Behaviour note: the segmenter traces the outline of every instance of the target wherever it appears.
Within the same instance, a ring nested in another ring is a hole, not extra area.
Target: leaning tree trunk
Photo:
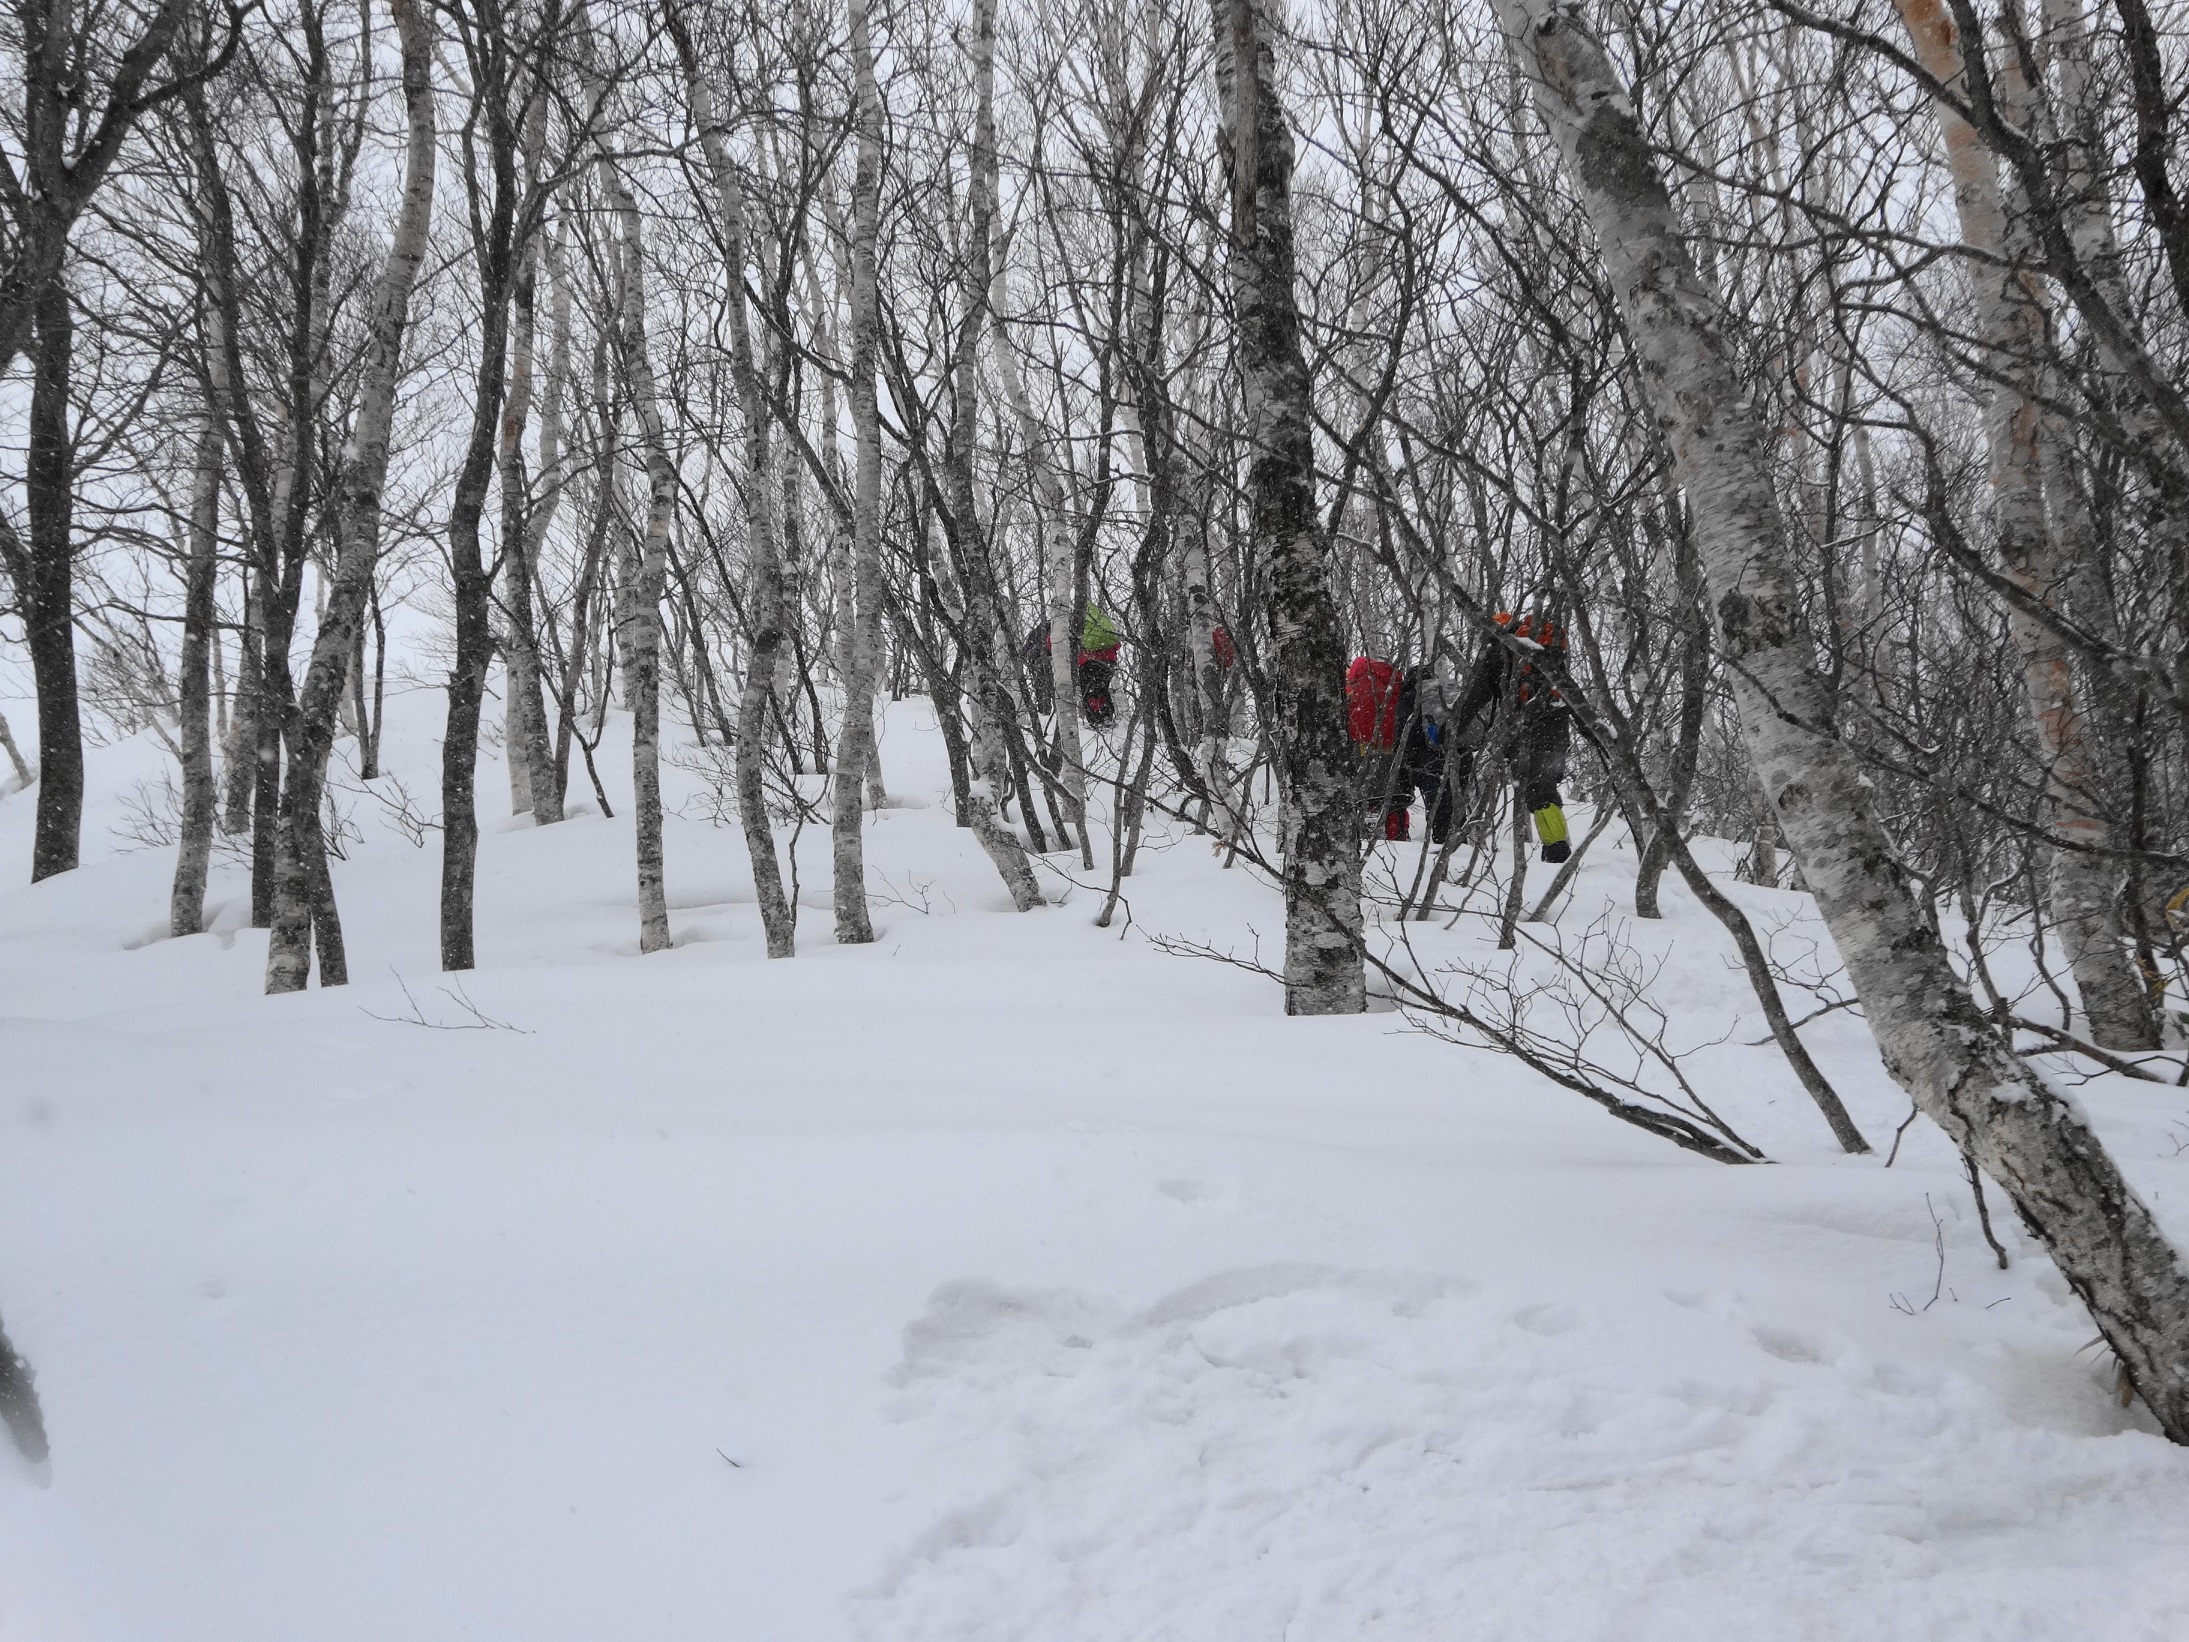
[[[1945,143],[1963,241],[1975,255],[1969,268],[1975,323],[1994,382],[1984,416],[2000,558],[2009,576],[2036,602],[2050,608],[2060,603],[2073,567],[2064,562],[2050,529],[2045,489],[2046,439],[2064,436],[2064,427],[2047,426],[2036,387],[2048,329],[2034,277],[2013,264],[1997,160],[1970,124],[1942,104],[1935,109]],[[2157,1026],[2120,930],[2117,908],[2121,874],[2092,765],[2072,653],[2053,628],[2017,607],[2009,607],[2009,628],[2022,662],[2024,684],[2058,846],[2053,853],[2050,890],[2053,915],[2096,1042],[2131,1048],[2156,1048]],[[1963,65],[1954,23],[1941,0],[1896,0],[1923,67],[1945,85],[1959,81]],[[2052,498],[2056,508],[2080,505],[2072,492]]]
[[[2169,1437],[2189,1443],[2189,1273],[2142,1201],[2122,1177],[2080,1111],[2016,1056],[1975,1006],[1919,909],[1889,845],[1857,757],[1831,730],[1832,693],[1799,624],[1796,585],[1771,476],[1768,435],[1723,338],[1721,308],[1697,275],[1647,138],[1603,49],[1568,12],[1539,0],[1498,0],[1498,12],[1593,225],[1644,387],[1661,423],[1688,496],[1748,750],[1857,989],[1888,1070],[1912,1097],[2008,1194],[2085,1304]]]
[[[178,675],[178,714],[183,785],[177,862],[171,895],[170,934],[180,937],[201,932],[217,801],[210,715],[210,656],[214,632],[222,439],[218,422],[209,411],[197,448],[188,530],[185,607]]]
[[[1272,26],[1260,0],[1215,0],[1217,77],[1222,109],[1221,139],[1232,187],[1228,264],[1236,327],[1234,350],[1244,393],[1251,529],[1267,575],[1266,615],[1270,630],[1277,712],[1272,737],[1283,793],[1283,870],[1286,907],[1285,993],[1288,1014],[1345,1014],[1365,1009],[1360,872],[1342,679],[1344,649],[1329,580],[1328,551],[1315,516],[1311,383],[1301,344],[1291,200],[1293,144],[1277,92]]]
[[[980,406],[979,353],[989,322],[988,306],[993,272],[992,236],[997,208],[997,155],[993,116],[995,0],[975,0],[971,45],[976,108],[969,168],[969,219],[961,297],[965,308],[953,358],[952,411],[944,463],[949,505],[964,564],[963,648],[971,678],[973,770],[966,797],[967,821],[1021,913],[1044,903],[1023,845],[1002,819],[1000,805],[1008,784],[1007,753],[999,719],[1011,709],[1002,684],[996,651],[1001,625],[992,595],[993,561],[981,543],[974,482],[974,447]]]
[[[795,926],[769,816],[764,778],[771,688],[786,641],[787,604],[780,550],[769,415],[753,344],[744,283],[747,254],[745,210],[741,178],[682,17],[672,8],[667,15],[685,74],[692,115],[713,180],[728,275],[726,301],[732,374],[742,420],[750,561],[747,613],[751,631],[739,701],[735,775],[740,821],[750,861],[768,957],[791,957],[795,950]]]
[[[269,994],[302,990],[309,980],[314,924],[332,934],[335,914],[320,818],[327,760],[334,740],[336,714],[377,553],[390,438],[412,291],[425,253],[433,201],[436,149],[431,69],[434,36],[429,13],[415,0],[390,0],[402,47],[402,77],[408,120],[405,180],[393,238],[367,310],[353,429],[339,483],[339,543],[334,575],[297,705],[288,779],[283,788],[267,977]],[[321,942],[322,985],[345,981],[338,938]]]
[[[868,762],[875,756],[874,707],[882,594],[880,565],[881,459],[876,371],[880,335],[876,260],[881,180],[881,112],[870,27],[870,0],[851,0],[850,19],[857,145],[850,245],[850,361],[848,389],[856,452],[853,489],[851,627],[844,637],[844,713],[833,780],[832,855],[836,933],[839,944],[868,943],[875,938],[864,886],[862,786]]]
[[[992,273],[989,307],[998,373],[1014,415],[1034,483],[1037,504],[1034,516],[1037,575],[1049,636],[1048,665],[1063,786],[1070,798],[1081,837],[1082,862],[1091,870],[1094,861],[1087,826],[1087,780],[1076,680],[1076,656],[1084,617],[1075,600],[1074,569],[1069,542],[1064,492],[1031,403],[1017,355],[1004,327],[1000,297],[1005,271],[997,266]]]

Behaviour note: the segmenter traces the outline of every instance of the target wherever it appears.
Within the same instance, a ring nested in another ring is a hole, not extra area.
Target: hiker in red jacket
[[[1401,729],[1402,676],[1395,663],[1364,654],[1351,662],[1346,679],[1347,717],[1362,793],[1371,812],[1382,815],[1382,836],[1387,840],[1405,840],[1409,832],[1408,817],[1412,788],[1396,765]]]

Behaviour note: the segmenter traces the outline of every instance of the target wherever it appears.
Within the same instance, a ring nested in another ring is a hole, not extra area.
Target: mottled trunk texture
[[[751,634],[738,706],[735,776],[740,822],[748,851],[769,957],[790,957],[795,951],[794,914],[787,895],[768,811],[764,780],[772,681],[786,648],[787,603],[781,558],[769,413],[752,338],[744,282],[748,251],[742,179],[683,21],[672,8],[669,22],[682,60],[692,115],[714,185],[727,274],[726,303],[732,371],[742,422],[750,565],[746,609]]]
[[[68,420],[73,357],[73,317],[66,287],[56,277],[36,297],[30,350],[32,369],[24,485],[27,500],[29,577],[18,591],[26,642],[32,664],[39,728],[39,769],[31,877],[34,882],[75,868],[79,861],[84,785],[83,739],[74,641],[73,600],[73,444]]]
[[[1285,992],[1288,1015],[1349,1014],[1365,1009],[1360,860],[1343,690],[1344,647],[1329,580],[1328,550],[1315,515],[1311,383],[1300,339],[1291,197],[1293,144],[1278,92],[1272,25],[1262,0],[1215,0],[1215,65],[1222,112],[1220,144],[1230,177],[1229,283],[1235,312],[1234,355],[1243,390],[1249,469],[1250,529],[1267,578],[1266,613],[1277,710],[1272,739],[1283,797],[1281,828],[1286,919]]]
[[[1857,758],[1831,731],[1831,691],[1797,622],[1795,584],[1769,468],[1769,436],[1724,341],[1720,307],[1696,274],[1648,141],[1602,48],[1568,12],[1531,0],[1499,0],[1498,11],[1588,214],[1634,350],[1634,361],[1687,491],[1747,747],[1858,991],[1888,1070],[1929,1116],[2005,1190],[2085,1303],[2159,1422],[2175,1441],[2189,1441],[2189,1272],[2074,1106],[2020,1060],[1979,1013],[1919,910],[1889,847]]]
[[[624,673],[624,692],[633,722],[633,806],[641,953],[650,953],[672,945],[666,900],[659,738],[662,623],[660,608],[679,479],[668,443],[646,336],[642,225],[637,203],[612,161],[601,168],[610,200],[621,222],[621,279],[616,330],[623,373],[640,430],[649,486],[645,529],[637,548],[623,548],[616,623]]]
[[[962,628],[971,702],[971,772],[965,799],[967,822],[1021,913],[1044,904],[1023,844],[1001,817],[1001,801],[1008,788],[1007,750],[998,719],[1010,710],[996,651],[1002,626],[992,593],[992,562],[981,541],[974,477],[974,448],[980,408],[979,355],[988,327],[998,183],[993,109],[995,0],[975,0],[970,50],[973,64],[976,108],[970,164],[966,266],[960,289],[964,308],[953,360],[953,404],[944,459],[948,499],[965,566]]]
[[[542,827],[564,820],[564,799],[554,747],[549,735],[539,649],[539,624],[534,594],[541,549],[557,515],[569,477],[563,445],[571,366],[571,293],[558,240],[549,232],[539,250],[549,273],[551,314],[547,384],[539,423],[537,495],[527,484],[522,449],[523,417],[515,402],[521,387],[528,413],[531,390],[531,337],[525,334],[521,377],[513,370],[512,407],[506,413],[502,464],[503,554],[507,566],[508,660],[512,726],[516,739],[505,750],[512,769],[513,795]],[[520,284],[524,324],[530,330],[536,271]]]
[[[851,0],[850,23],[857,146],[850,236],[849,397],[855,442],[849,624],[843,638],[843,720],[833,781],[832,858],[836,936],[839,944],[861,944],[875,939],[864,883],[862,782],[875,753],[874,710],[880,627],[881,452],[876,377],[879,336],[879,305],[876,264],[882,164],[880,95],[875,76],[869,0]]]
[[[309,980],[314,926],[321,928],[322,985],[345,982],[321,822],[326,766],[335,731],[336,714],[379,545],[382,499],[410,299],[427,245],[435,181],[436,141],[432,86],[433,26],[419,0],[390,0],[402,48],[402,78],[408,121],[405,179],[392,241],[366,311],[355,420],[338,487],[340,533],[333,579],[296,709],[288,780],[282,788],[267,977],[269,994],[302,990]]]
[[[499,644],[505,663],[503,750],[513,815],[534,814],[531,752],[535,729],[544,748],[544,727],[532,597],[532,567],[524,553],[529,510],[524,441],[536,392],[538,337],[538,286],[542,233],[536,221],[525,224],[517,250],[510,300],[508,385],[494,452],[500,518],[497,558],[506,575],[501,603],[506,625]],[[525,175],[537,190],[544,157],[546,99],[535,97],[526,116],[522,147]],[[543,477],[551,478],[555,438],[544,427],[541,440]]]
[[[2062,603],[2073,567],[2064,561],[2049,522],[2045,477],[2047,441],[2065,438],[2066,429],[2042,413],[2039,391],[2048,327],[2035,277],[2015,266],[1997,160],[1968,123],[1942,104],[1934,110],[1943,135],[1963,241],[1976,255],[1968,266],[1975,323],[1993,378],[1985,419],[1998,551],[2004,570],[2031,598],[2049,609]],[[2009,608],[2009,628],[2019,656],[2038,754],[2046,772],[2046,802],[2060,846],[2053,854],[2050,890],[2053,917],[2096,1042],[2128,1048],[2156,1048],[2158,1030],[2120,929],[2117,908],[2123,870],[2111,853],[2114,841],[2092,766],[2072,652],[2051,627],[2017,608]],[[1941,0],[1896,0],[1920,61],[1940,81],[1951,86],[1961,78],[1962,60],[1954,23]],[[2056,510],[2079,510],[2080,498],[2071,488],[2051,499]],[[2009,66],[2001,88],[2010,94],[2020,75]]]
[[[209,413],[197,447],[188,529],[183,630],[178,669],[178,719],[182,788],[178,855],[171,895],[170,930],[177,937],[201,932],[217,801],[212,741],[210,660],[214,634],[222,439],[217,421]]]

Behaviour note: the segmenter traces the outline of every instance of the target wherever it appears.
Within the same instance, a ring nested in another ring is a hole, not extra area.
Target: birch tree
[[[876,750],[874,731],[875,690],[882,615],[881,534],[882,451],[877,393],[877,356],[880,326],[877,257],[882,171],[882,112],[871,29],[870,0],[851,0],[849,16],[856,153],[848,253],[850,265],[849,408],[856,446],[852,493],[850,602],[844,618],[843,726],[838,739],[833,785],[832,862],[836,934],[839,944],[862,944],[875,939],[864,883],[863,784]]]
[[[1222,115],[1220,140],[1230,181],[1229,281],[1234,313],[1234,355],[1243,393],[1251,527],[1269,577],[1265,609],[1275,676],[1277,723],[1272,727],[1284,800],[1282,843],[1286,921],[1285,990],[1288,1015],[1353,1014],[1366,1008],[1356,808],[1345,729],[1342,642],[1330,590],[1327,548],[1315,517],[1312,388],[1300,340],[1291,195],[1293,146],[1277,84],[1273,31],[1262,0],[1216,0],[1216,70]]]
[[[2063,603],[2071,571],[2053,531],[2052,515],[2082,506],[2073,488],[2058,483],[2047,507],[2047,447],[2065,434],[2056,423],[2047,427],[2038,380],[2048,327],[2038,283],[2013,256],[1997,159],[1950,105],[1933,104],[1944,141],[1962,238],[1972,255],[1968,274],[1976,321],[1993,381],[1985,421],[1999,556],[2009,574],[2035,604],[2056,608]],[[2058,634],[2030,613],[2014,609],[2008,619],[2020,656],[2030,715],[2060,842],[2052,857],[2052,908],[2095,1039],[2137,1049],[2157,1047],[2156,1026],[2122,940],[2115,908],[2120,887],[2112,834],[2089,755],[2085,716],[2070,650]],[[1953,88],[1962,80],[1957,31],[1941,0],[1896,0],[1921,62],[1940,83]]]
[[[750,566],[746,615],[751,627],[739,705],[735,772],[739,817],[751,864],[769,957],[790,957],[794,950],[794,915],[786,894],[767,807],[764,768],[771,686],[786,647],[788,618],[777,516],[779,495],[771,446],[770,412],[753,345],[745,288],[748,242],[743,181],[698,58],[689,27],[673,4],[664,14],[680,60],[693,122],[698,131],[710,179],[726,271],[724,302],[729,331],[730,359],[741,421]]]
[[[970,828],[997,869],[1019,912],[1044,904],[1024,848],[1000,817],[1000,802],[1007,780],[1006,754],[998,717],[1009,709],[994,648],[1010,638],[993,605],[989,557],[979,540],[979,517],[974,484],[974,445],[980,409],[979,346],[989,327],[998,185],[994,106],[995,0],[976,0],[970,41],[974,79],[974,126],[968,158],[968,213],[960,327],[951,364],[951,418],[944,461],[949,517],[965,551],[964,645],[971,674],[973,776],[967,794]]]
[[[1536,0],[1499,0],[1499,18],[1590,219],[1632,341],[1634,358],[1687,493],[1748,751],[1858,991],[1887,1067],[1923,1110],[2002,1188],[2090,1310],[2137,1389],[2173,1440],[2189,1442],[2189,1271],[2073,1104],[2013,1054],[1980,1015],[1908,890],[1855,757],[1833,732],[1830,693],[1795,622],[1782,518],[1768,468],[1769,437],[1722,339],[1722,316],[1679,236],[1675,209],[1624,88],[1603,50],[1571,11]]]

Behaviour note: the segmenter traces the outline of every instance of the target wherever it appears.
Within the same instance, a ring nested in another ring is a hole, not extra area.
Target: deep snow
[[[0,1316],[37,1369],[55,1453],[43,1478],[0,1453],[0,1637],[111,1642],[438,1642],[438,1638],[1338,1642],[1352,1638],[2179,1638],[2189,1634],[2189,1461],[2115,1404],[2093,1328],[1993,1198],[2015,1265],[1995,1269],[1945,1143],[1918,1123],[1894,1168],[1843,1157],[1760,1037],[1717,932],[1671,884],[1666,923],[1631,937],[1663,958],[1680,1041],[1732,1040],[1695,1056],[1708,1093],[1777,1166],[1729,1169],[1674,1151],[1499,1058],[1438,1043],[1393,1015],[1291,1022],[1265,980],[1152,948],[1151,933],[1270,953],[1282,924],[1274,893],[1188,836],[1155,838],[1130,886],[1131,929],[1093,929],[1094,891],[1017,918],[968,834],[951,828],[924,702],[893,707],[883,759],[897,802],[869,831],[879,942],[840,950],[828,939],[826,834],[804,834],[799,958],[765,961],[740,841],[690,774],[673,773],[668,872],[677,948],[638,958],[626,820],[486,826],[476,972],[451,992],[433,963],[437,834],[415,848],[374,799],[345,795],[362,835],[336,868],[356,985],[268,1001],[238,863],[216,865],[214,934],[162,940],[171,851],[119,849],[126,797],[165,757],[141,741],[94,753],[85,868],[28,888],[30,796],[0,806]],[[2182,1233],[2189,1093],[2106,1078],[2081,1090],[2137,1181]],[[1873,1140],[1906,1115],[1854,1021],[1834,1014],[1806,1034]],[[435,792],[437,696],[395,702],[388,759],[413,794]],[[1633,857],[1605,840],[1562,923],[1575,928],[1627,893]],[[1739,887],[1769,922],[1802,917],[1802,898]],[[612,737],[601,758],[621,815],[628,757]],[[1479,941],[1466,922],[1423,939],[1439,955]],[[496,814],[502,766],[482,763],[482,814]]]

